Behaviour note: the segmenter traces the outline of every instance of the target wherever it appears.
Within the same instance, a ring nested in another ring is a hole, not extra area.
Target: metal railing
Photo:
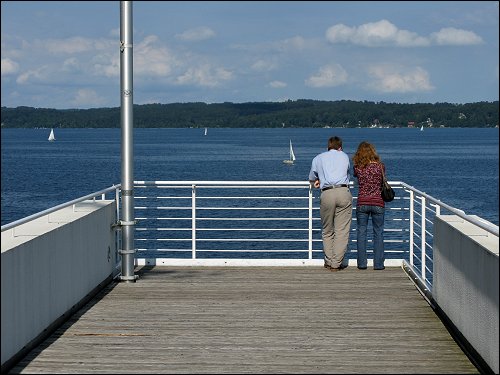
[[[319,189],[311,189],[308,181],[134,181],[134,191],[136,224],[135,233],[135,264],[171,264],[182,260],[186,264],[212,264],[214,259],[267,260],[263,264],[320,264],[323,258],[319,206]],[[387,204],[385,214],[384,245],[387,265],[398,265],[405,264],[413,270],[425,287],[431,289],[433,272],[433,223],[437,214],[454,214],[498,237],[498,226],[471,216],[403,182],[390,181],[391,186],[397,191],[395,200]],[[106,194],[113,191],[117,202],[117,217],[121,219],[120,204],[120,184],[109,187],[7,224],[1,227],[2,232],[71,205],[101,196],[104,200]],[[356,214],[357,186],[351,183],[351,190],[353,194],[353,217],[347,255],[351,263],[355,265],[356,253]],[[369,221],[368,234],[368,258],[373,258],[373,244],[371,236],[371,224]]]
[[[181,259],[187,260],[184,264],[209,264],[212,259],[268,259],[287,265],[286,260],[302,260],[302,264],[317,264],[323,258],[322,251],[321,226],[319,214],[319,190],[310,188],[308,181],[135,181],[136,243],[136,261],[140,264],[170,264]],[[433,264],[432,260],[433,224],[435,216],[444,213],[455,214],[497,236],[498,227],[468,216],[462,211],[450,206],[403,182],[390,181],[391,186],[396,190],[396,199],[386,205],[384,237],[386,265],[400,265],[405,261],[429,288],[432,284]],[[351,183],[351,190],[353,194],[353,218],[347,256],[355,265],[356,253],[356,214],[357,186]],[[368,257],[373,258],[371,224],[368,226]]]
[[[433,263],[433,243],[434,235],[433,230],[434,220],[436,215],[447,214],[453,214],[476,226],[485,230],[498,238],[499,234],[499,227],[490,223],[470,216],[463,211],[449,205],[403,182],[397,182],[409,196],[409,233],[410,237],[409,242],[409,259],[404,261],[408,267],[412,269],[424,287],[430,291],[432,287]]]
[[[136,181],[136,234],[137,258],[188,258],[195,259],[224,257],[249,258],[262,257],[288,259],[322,259],[321,225],[319,215],[319,190],[310,188],[309,182],[272,181],[158,181],[154,182]],[[388,209],[387,220],[390,224],[385,229],[386,253],[390,259],[403,259],[408,252],[408,215],[403,212],[408,209],[404,197],[398,196]],[[352,224],[349,252],[356,255],[356,226]]]
[[[118,184],[84,196],[75,199],[50,208],[39,212],[21,219],[17,220],[1,226],[1,232],[11,229],[23,224],[54,212],[67,207],[72,206],[74,211],[77,203],[87,200],[91,199],[96,200],[96,198],[100,196],[102,200],[106,200],[106,194],[113,191],[115,194],[114,199],[119,203],[119,199],[120,185]],[[119,207],[117,203],[117,217],[119,217]]]

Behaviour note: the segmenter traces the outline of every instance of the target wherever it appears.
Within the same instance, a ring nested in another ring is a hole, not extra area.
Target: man
[[[342,140],[335,136],[328,139],[328,151],[322,153],[318,155],[313,159],[311,169],[309,175],[309,181],[316,188],[321,188],[320,207],[320,213],[322,225],[322,233],[324,257],[324,266],[331,271],[339,271],[347,267],[348,262],[345,258],[349,239],[349,235],[352,218],[352,196],[349,189],[350,171],[350,163],[348,155],[342,149]]]

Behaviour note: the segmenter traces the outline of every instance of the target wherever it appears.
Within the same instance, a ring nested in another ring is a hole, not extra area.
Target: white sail
[[[291,139],[290,141],[290,160],[295,161],[296,159],[296,157],[295,157],[293,149]]]
[[[420,131],[423,131],[424,129],[423,125],[422,124]]]
[[[208,132],[207,128],[205,128],[204,134],[206,137],[207,134],[207,130]]]
[[[287,159],[283,160],[283,163],[288,164],[293,164],[296,159],[293,149],[291,140],[290,139],[290,144],[289,155],[290,153],[289,159]]]
[[[48,140],[51,141],[55,141],[55,137],[53,129],[51,129],[50,136],[49,134]]]

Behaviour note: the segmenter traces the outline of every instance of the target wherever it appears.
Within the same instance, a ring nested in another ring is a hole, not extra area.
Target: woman
[[[354,171],[354,175],[358,180],[358,195],[356,212],[357,222],[357,265],[358,269],[367,269],[367,255],[366,251],[367,243],[367,228],[370,215],[372,219],[373,235],[373,250],[374,254],[373,265],[374,270],[384,270],[384,240],[383,236],[384,224],[385,204],[381,196],[382,173],[385,172],[385,166],[381,162],[379,157],[373,145],[363,140],[359,145],[357,150],[353,158]]]

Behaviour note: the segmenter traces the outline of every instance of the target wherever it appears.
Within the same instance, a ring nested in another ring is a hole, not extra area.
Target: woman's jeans
[[[384,269],[384,262],[385,258],[384,253],[384,237],[383,237],[385,209],[383,207],[367,205],[362,205],[357,207],[356,211],[357,223],[357,267],[363,269],[367,268],[367,228],[370,214],[372,218],[373,236],[373,250],[374,254],[373,265],[374,269]]]

